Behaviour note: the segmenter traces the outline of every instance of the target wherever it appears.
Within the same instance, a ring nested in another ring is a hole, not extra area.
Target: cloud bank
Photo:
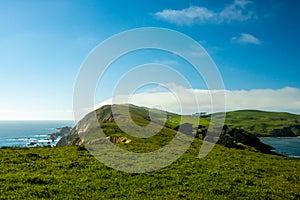
[[[237,37],[232,37],[232,42],[242,44],[254,44],[258,45],[262,43],[261,42],[259,39],[252,35],[247,33],[242,33]]]
[[[184,89],[179,87],[174,89],[175,93],[187,97],[178,102],[178,99],[174,93],[168,92],[158,92],[144,93],[129,95],[118,96],[101,103],[98,107],[102,105],[114,103],[130,103],[141,106],[158,108],[177,113],[181,113],[180,106],[185,108],[185,113],[181,114],[190,114],[201,111],[211,113],[211,95],[219,93],[225,92],[226,96],[226,111],[246,109],[250,109],[270,111],[275,111],[296,113],[300,113],[300,89],[296,88],[287,87],[280,89],[264,89],[242,90],[216,90],[212,91],[199,89]],[[192,104],[191,98],[195,95],[197,100],[198,105]]]
[[[219,11],[210,10],[205,7],[193,6],[180,10],[165,9],[159,12],[154,13],[154,16],[162,20],[179,25],[189,25],[198,24],[213,23],[217,24],[224,23],[230,23],[233,21],[238,21],[240,22],[256,18],[253,12],[248,10],[247,6],[253,2],[245,0],[235,0],[234,2],[226,7]]]

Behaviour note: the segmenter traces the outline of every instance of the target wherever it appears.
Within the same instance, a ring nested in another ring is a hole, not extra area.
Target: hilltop
[[[300,136],[300,115],[282,112],[270,112],[254,110],[241,110],[239,111],[228,112],[226,115],[226,120],[225,124],[229,126],[246,129],[245,130],[248,132],[257,136],[261,136],[284,137],[291,137]]]

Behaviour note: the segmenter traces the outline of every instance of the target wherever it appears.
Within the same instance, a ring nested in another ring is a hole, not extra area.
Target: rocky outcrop
[[[295,134],[299,134],[300,126],[294,125],[295,126],[285,127],[284,127],[280,129],[275,129],[271,131],[271,135],[269,136],[276,137],[294,137],[298,136]]]
[[[70,133],[72,129],[72,128],[68,126],[64,126],[66,127],[57,128],[58,131],[55,133],[50,134],[50,135],[49,139],[53,141],[57,139],[58,137],[62,137],[66,135],[70,134]]]
[[[78,137],[76,138],[67,145],[72,146],[76,146],[83,145],[83,140],[82,142],[81,138]]]
[[[106,137],[106,139],[113,143],[122,143],[127,144],[131,142],[131,140],[125,137],[115,136],[110,136]]]
[[[57,143],[56,146],[67,146],[71,144],[77,144],[75,143],[80,141],[77,139],[81,139],[77,136],[79,135],[73,134],[68,134],[70,135],[66,135],[61,138]]]
[[[103,123],[109,123],[114,122],[114,117],[111,111],[103,120]]]
[[[219,139],[217,143],[220,144],[224,145],[225,147],[243,149],[245,144],[246,145],[252,147],[253,147],[258,150],[265,153],[273,153],[270,151],[274,148],[261,142],[256,136],[248,133],[244,130],[243,129],[231,128],[225,125]]]
[[[90,112],[92,113],[87,114],[84,118],[77,123],[75,127],[71,130],[69,134],[64,135],[58,142],[56,145],[57,146],[79,145],[81,145],[83,142],[81,138],[85,138],[88,133],[97,127],[98,123],[94,117],[95,113],[94,112]]]
[[[91,140],[87,142],[88,145],[92,145],[108,143],[109,141],[116,144],[127,144],[131,142],[132,140],[125,137],[117,136],[109,136],[105,138],[98,138]],[[83,141],[81,138],[77,137],[75,139],[69,140],[68,140],[66,136],[64,139],[60,140],[57,144],[57,146],[76,146],[83,145]]]
[[[127,144],[131,142],[131,140],[125,137],[117,136],[109,136],[105,138],[100,138],[89,141],[87,144],[92,145],[107,143],[110,141],[110,142],[114,143],[123,144]]]

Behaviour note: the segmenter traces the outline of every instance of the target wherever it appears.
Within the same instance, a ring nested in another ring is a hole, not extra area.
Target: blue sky
[[[277,101],[270,109],[265,101],[260,107],[251,107],[250,102],[235,108],[252,108],[294,112],[300,113],[299,100],[298,101],[300,84],[299,76],[300,68],[300,2],[296,0],[267,0],[263,1],[255,0],[250,1],[242,0],[212,0],[184,1],[180,0],[168,1],[138,1],[134,0],[110,1],[106,0],[96,1],[75,1],[1,0],[0,5],[0,111],[0,119],[72,119],[72,101],[73,89],[80,66],[88,55],[97,45],[113,35],[130,29],[144,27],[160,27],[172,29],[183,33],[197,41],[206,49],[217,65],[223,78],[225,89],[229,92],[235,92],[248,97],[259,91],[266,96],[260,100],[273,99],[274,95],[281,101],[285,100],[289,107],[280,106]],[[135,66],[144,62],[157,61],[169,64],[175,68],[184,65],[183,61],[171,55],[159,54],[159,52],[141,52],[143,60],[139,54],[120,61],[120,65]],[[202,83],[197,78],[193,78],[193,71],[183,70],[190,79],[194,89],[204,89]],[[117,68],[107,78],[106,83],[111,86],[121,73]],[[98,91],[96,99],[100,101],[109,98],[109,90]],[[287,100],[285,95],[292,98]],[[233,104],[231,109],[235,109]]]

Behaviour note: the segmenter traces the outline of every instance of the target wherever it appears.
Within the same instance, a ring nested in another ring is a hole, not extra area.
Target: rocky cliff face
[[[106,105],[100,108],[95,111],[90,113],[77,123],[75,127],[71,130],[69,134],[63,136],[56,146],[68,146],[81,145],[85,142],[89,144],[95,144],[98,142],[107,142],[109,141],[113,143],[122,143],[126,144],[131,142],[131,140],[125,137],[113,136],[107,136],[109,137],[99,139],[95,138],[89,141],[85,141],[87,134],[90,133],[96,132],[100,128],[100,124],[113,123],[114,121],[114,117],[119,117],[119,115],[117,114],[112,114],[111,106]]]
[[[92,145],[106,143],[111,142],[117,144],[127,144],[131,142],[131,140],[125,137],[119,136],[107,136],[109,137],[99,139],[95,139],[88,142],[89,145]]]
[[[286,127],[280,128],[282,129],[277,129],[277,128],[271,131],[271,135],[269,136],[276,137],[296,137],[300,135],[300,125],[291,125],[293,126]]]
[[[60,139],[56,145],[56,146],[81,145],[83,144],[83,140],[80,138],[84,138],[84,135],[88,130],[90,126],[90,124],[86,118],[82,119],[84,120],[79,121],[77,125],[71,130],[69,134],[65,135]]]
[[[58,137],[62,137],[66,135],[69,135],[72,129],[71,127],[67,126],[65,127],[57,128],[58,131],[55,133],[50,134],[50,138],[48,139],[51,139],[53,141],[57,139]]]
[[[258,150],[265,153],[273,153],[270,151],[274,148],[261,142],[259,138],[258,138],[254,135],[248,133],[244,130],[243,129],[231,128],[225,125],[218,141],[218,144],[222,144],[226,147],[233,148],[243,149],[245,144],[246,145],[252,147],[253,147]]]

